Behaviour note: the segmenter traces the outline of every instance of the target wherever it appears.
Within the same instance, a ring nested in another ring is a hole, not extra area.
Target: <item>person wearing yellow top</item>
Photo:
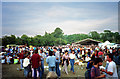
[[[19,60],[18,61],[17,57],[15,57],[14,62],[14,64],[17,64]]]

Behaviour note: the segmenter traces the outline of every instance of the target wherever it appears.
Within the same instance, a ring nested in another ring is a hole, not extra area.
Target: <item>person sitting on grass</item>
[[[11,57],[8,55],[6,58],[7,65],[8,64],[12,63],[11,62],[10,63]]]
[[[19,61],[17,57],[15,57],[14,60],[14,64],[18,64]]]
[[[86,63],[90,61],[91,59],[88,54],[85,58],[85,61]]]

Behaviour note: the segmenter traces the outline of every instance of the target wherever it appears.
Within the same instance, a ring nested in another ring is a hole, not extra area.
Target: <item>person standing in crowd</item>
[[[86,66],[87,71],[85,73],[85,79],[91,79],[91,69],[93,65],[93,61],[91,59],[87,64],[87,68]]]
[[[82,49],[82,56],[83,62],[85,59],[85,51],[83,47]]]
[[[21,51],[21,54],[20,52],[19,57],[20,61],[21,69],[25,69],[23,67],[23,65],[24,53],[23,52],[25,51]]]
[[[27,79],[28,78],[29,70],[30,70],[29,67],[30,62],[29,57],[29,55],[26,55],[24,60],[23,61],[24,73],[25,78]]]
[[[56,60],[56,72],[59,78],[61,74],[60,73],[59,65],[60,63],[60,55],[59,50],[58,52],[56,47],[54,47],[53,50],[55,52]]]
[[[44,54],[43,49],[42,51],[41,49],[39,54],[41,57],[41,64],[42,74],[44,74],[44,65],[45,53]]]
[[[93,67],[91,69],[91,79],[96,79],[105,78],[105,74],[100,75],[100,71],[99,66],[101,66],[103,61],[102,60],[101,58],[95,58]]]
[[[113,57],[113,62],[114,60],[117,66],[118,74],[119,79],[120,79],[120,53],[119,55],[118,50]]]
[[[49,51],[49,55],[46,60],[47,63],[49,67],[49,72],[52,71],[56,72],[56,57],[54,55],[53,51]]]
[[[64,55],[62,57],[62,64],[64,64],[64,69],[63,69],[66,73],[67,74],[68,74],[67,67],[69,64],[69,60],[68,51],[66,50]]]
[[[107,61],[109,61],[109,62],[108,66],[106,70],[103,69],[101,70],[107,74],[106,78],[118,79],[117,69],[116,64],[113,60],[113,55],[111,54],[107,54]]]
[[[112,49],[113,50],[111,46],[110,49],[110,50],[109,50],[111,54],[113,53]]]
[[[12,47],[10,45],[9,48],[10,53],[13,53]]]
[[[73,73],[74,74],[75,74],[74,70],[74,66],[75,58],[74,50],[71,51],[73,52],[69,54],[70,62],[71,66],[71,70]]]
[[[90,57],[91,56],[91,52],[89,47],[88,52],[88,56]]]
[[[98,51],[98,56],[103,59],[104,53],[103,54],[102,49],[100,49],[99,53]]]
[[[34,79],[37,79],[36,75],[37,76],[36,70],[38,70],[40,78],[41,79],[42,79],[42,73],[40,68],[41,64],[41,58],[39,54],[38,53],[38,49],[34,50],[35,53],[32,55],[31,59],[32,67],[34,70]]]

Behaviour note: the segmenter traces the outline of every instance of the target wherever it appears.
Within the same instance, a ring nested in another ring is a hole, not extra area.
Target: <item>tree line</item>
[[[9,44],[23,45],[28,44],[26,45],[41,46],[47,46],[62,45],[71,44],[71,43],[79,41],[87,38],[91,38],[95,40],[102,41],[100,42],[105,42],[107,40],[114,43],[120,43],[120,36],[118,32],[112,32],[109,30],[104,30],[104,32],[103,33],[99,33],[96,31],[91,31],[90,33],[86,34],[80,34],[64,35],[64,34],[63,30],[59,28],[57,28],[53,31],[55,32],[49,33],[45,32],[45,34],[43,36],[39,35],[33,36],[35,37],[30,37],[25,34],[24,34],[20,37],[16,37],[15,35],[7,36],[7,35],[2,37],[2,38],[0,38],[1,39],[2,39],[2,46],[5,46]]]

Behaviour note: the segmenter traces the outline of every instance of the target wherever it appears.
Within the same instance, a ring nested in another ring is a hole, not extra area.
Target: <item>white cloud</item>
[[[13,12],[15,11],[17,15],[12,15],[12,14],[10,16],[6,14],[3,14],[5,19],[10,20],[6,22],[4,20],[3,24],[4,24],[3,30],[3,34],[11,34],[20,35],[26,33],[24,34],[31,35],[35,35],[37,34],[44,35],[45,31],[49,32],[49,33],[53,32],[56,27],[60,27],[63,31],[66,34],[83,33],[88,33],[92,30],[96,30],[100,32],[104,30],[104,29],[108,29],[115,30],[117,29],[117,12],[109,12],[113,10],[107,11],[103,11],[99,9],[91,9],[87,6],[82,8],[82,7],[79,6],[79,8],[69,7],[61,5],[52,5],[51,7],[47,8],[47,9],[43,7],[43,8],[39,6],[30,9],[29,10],[27,6],[24,10],[23,6],[22,5],[20,9],[21,13],[19,13],[19,8],[18,10],[14,9]],[[10,7],[11,9],[13,8],[11,7]],[[12,16],[13,16],[15,17],[13,18]],[[116,27],[111,27],[114,26]],[[8,6],[7,8],[9,8]],[[8,25],[10,26],[7,26]],[[12,27],[14,28],[11,28]]]
[[[53,22],[41,23],[37,21],[38,20],[40,19],[36,19],[36,21],[33,21],[33,22],[37,22],[36,23],[35,25],[35,23],[27,25],[28,24],[23,24],[23,26],[21,27],[17,27],[16,29],[12,28],[11,29],[9,28],[8,27],[3,29],[4,30],[7,32],[8,31],[10,33],[17,34],[19,35],[24,33],[32,36],[33,34],[33,36],[38,34],[43,35],[44,35],[44,34],[46,30],[49,34],[50,33],[54,31],[56,27],[60,27],[63,31],[65,35],[66,33],[68,36],[68,34],[83,33],[87,34],[88,33],[93,30],[95,30],[99,32],[103,32],[105,28],[106,29],[109,29],[115,31],[116,31],[117,25],[117,17],[112,16],[112,17],[107,18],[99,20],[100,19],[96,20],[93,19],[89,20],[82,20],[84,21],[76,20],[69,20],[57,22]],[[31,20],[30,22],[29,20],[28,23],[32,22]],[[26,20],[25,23],[27,22]],[[114,27],[111,26],[116,26]]]
[[[71,20],[66,21],[55,23],[48,23],[43,25],[46,26],[47,30],[48,28],[47,32],[51,33],[56,27],[61,27],[59,28],[63,29],[64,33],[67,34],[82,33],[88,33],[92,30],[94,30],[101,31],[101,32],[105,29],[115,30],[113,28],[118,27],[115,25],[117,25],[116,19],[115,22],[116,24],[113,24],[113,20],[117,18],[115,17],[111,17],[109,18],[108,18],[100,20],[85,20],[85,21]],[[116,27],[111,27],[111,26],[115,26]],[[51,25],[52,27],[53,28],[50,27]],[[110,26],[111,28],[109,28]]]

